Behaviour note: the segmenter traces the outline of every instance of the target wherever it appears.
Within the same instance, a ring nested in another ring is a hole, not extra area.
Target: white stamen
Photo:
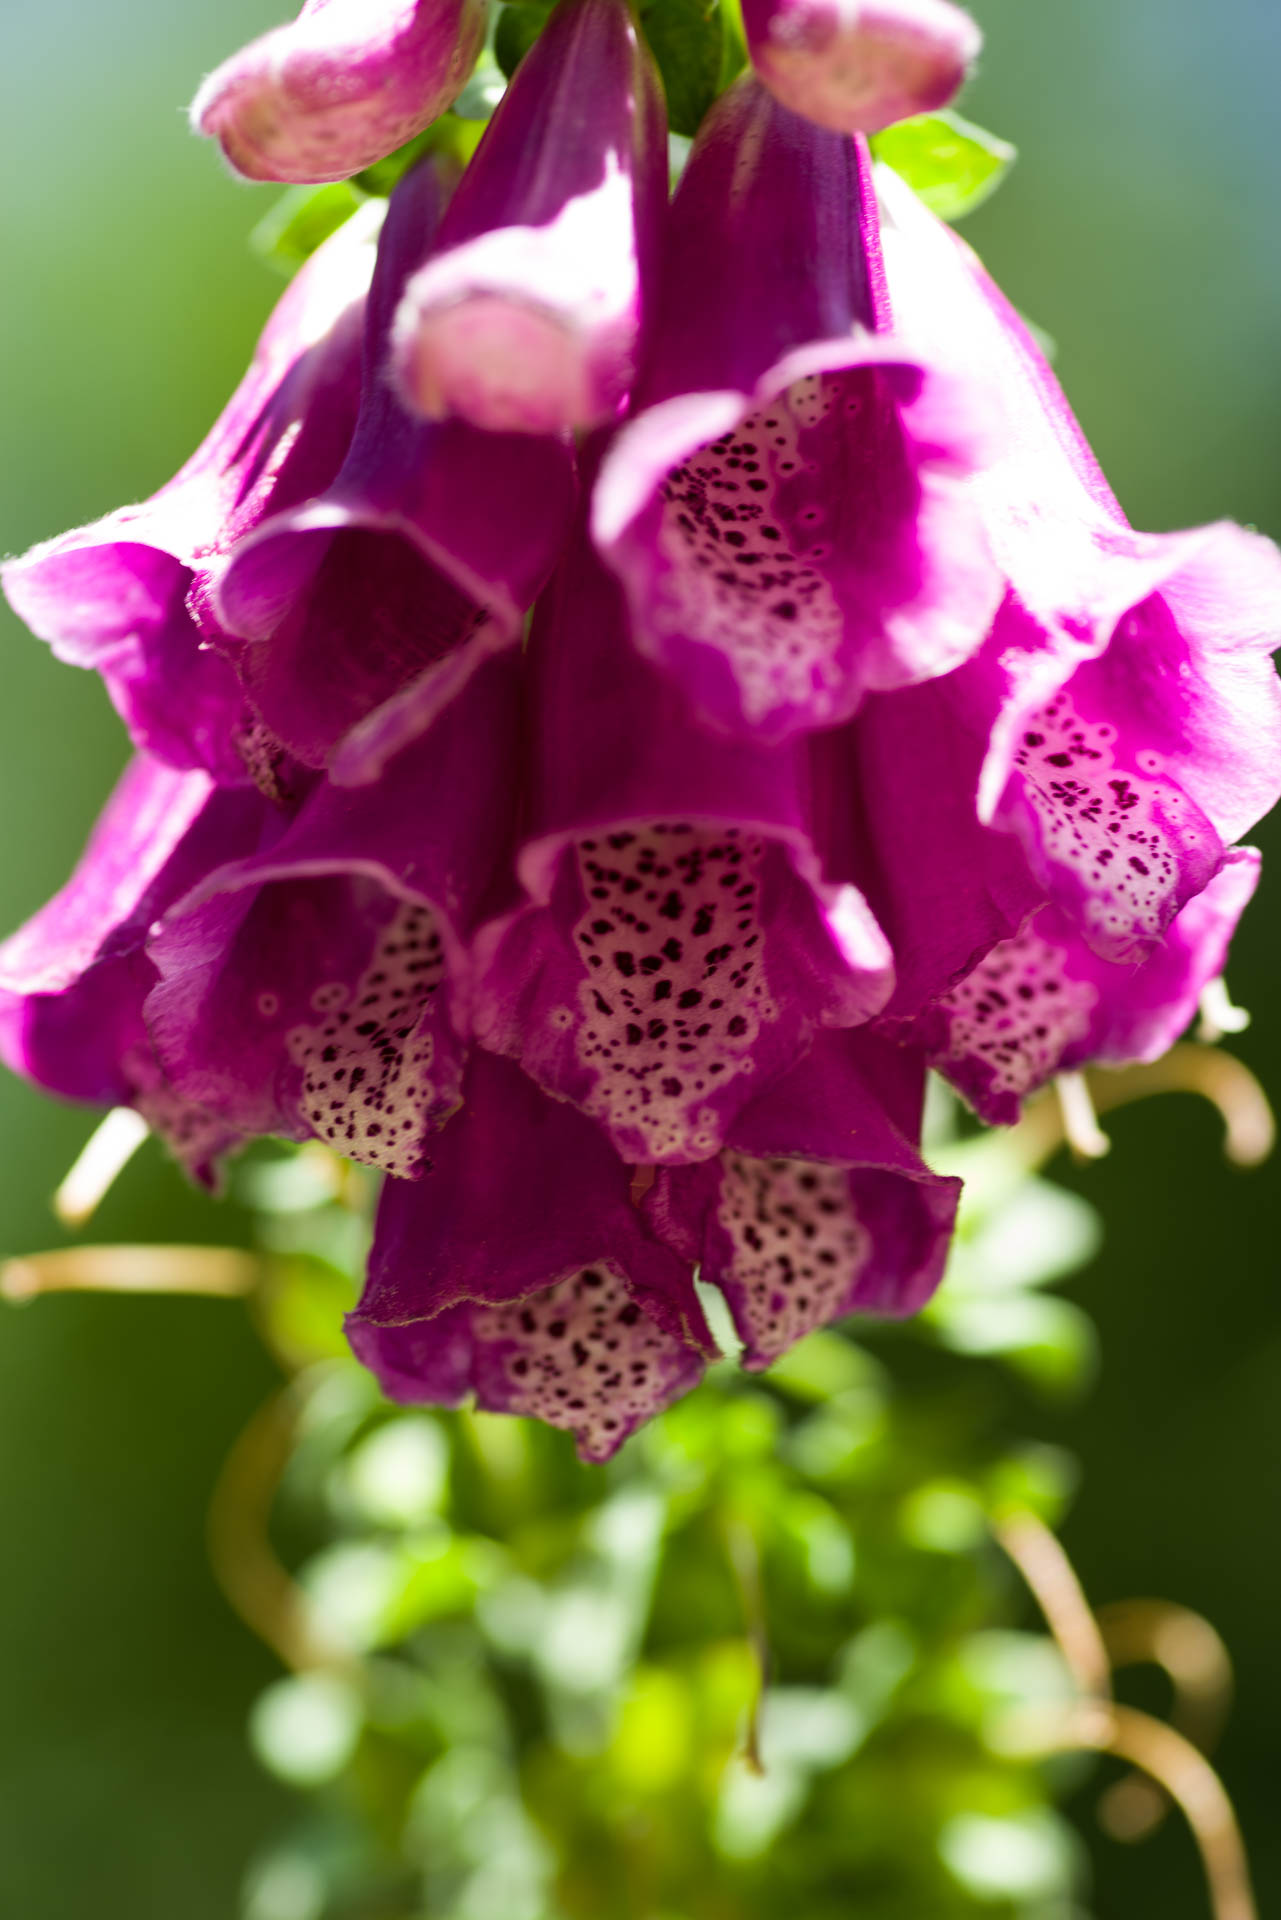
[[[110,1112],[94,1131],[56,1191],[53,1200],[53,1211],[62,1224],[71,1228],[81,1227],[91,1218],[117,1178],[149,1133],[147,1121],[133,1108],[117,1107]]]
[[[1249,1027],[1252,1018],[1248,1011],[1235,1005],[1230,998],[1225,979],[1221,975],[1204,986],[1200,996],[1200,1020],[1195,1037],[1204,1044],[1213,1045],[1227,1035],[1241,1033]]]
[[[1055,1082],[1067,1141],[1074,1154],[1081,1159],[1095,1159],[1103,1157],[1110,1151],[1111,1141],[1100,1127],[1086,1080],[1081,1073],[1065,1073],[1057,1076]]]

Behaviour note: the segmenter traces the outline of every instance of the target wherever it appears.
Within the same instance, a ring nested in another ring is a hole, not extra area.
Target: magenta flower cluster
[[[864,130],[949,97],[978,43],[968,18],[941,0],[761,0],[744,11],[756,66],[712,107],[670,204],[663,92],[625,0],[559,0],[460,180],[429,156],[328,240],[287,289],[238,391],[198,452],[157,495],[8,563],[9,601],[61,658],[100,672],[137,749],[72,881],[0,954],[0,1040],[9,1063],[62,1096],[135,1107],[200,1179],[249,1137],[317,1138],[388,1175],[351,1344],[397,1398],[508,1409],[572,1429],[586,1458],[606,1458],[636,1425],[696,1379],[713,1350],[694,1277],[721,1289],[753,1369],[838,1315],[911,1313],[941,1278],[958,1194],[919,1154],[925,1070],[936,1067],[994,1124],[1061,1069],[1155,1057],[1186,1025],[1256,882],[1258,855],[1234,844],[1281,793],[1281,701],[1270,658],[1281,616],[1281,555],[1231,524],[1151,537],[1128,527],[1036,345],[966,246],[870,157]],[[419,130],[463,84],[485,25],[476,0],[308,0],[301,17],[230,60],[200,91],[195,117],[245,173],[279,179],[344,178]]]

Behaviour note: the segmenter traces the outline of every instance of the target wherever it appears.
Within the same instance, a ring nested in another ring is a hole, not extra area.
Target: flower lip
[[[982,33],[969,15],[946,0],[744,0],[743,15],[750,53],[758,75],[784,105],[819,125],[841,133],[875,133],[896,121],[943,107],[957,93],[982,46]]]
[[[478,1050],[469,1063],[462,1108],[437,1138],[433,1167],[418,1184],[389,1180],[383,1192],[366,1288],[346,1327],[354,1349],[396,1398],[457,1403],[473,1390],[482,1407],[537,1416],[574,1432],[584,1459],[607,1459],[637,1425],[694,1383],[715,1351],[686,1262],[651,1234],[629,1196],[629,1172],[591,1123],[569,1106],[547,1098],[514,1065]]]
[[[1016,935],[991,949],[956,986],[899,1031],[914,1045],[924,1046],[933,1065],[948,1077],[987,1124],[1014,1124],[1022,1100],[1056,1074],[1094,1063],[1118,1066],[1155,1060],[1175,1042],[1193,1018],[1204,987],[1222,974],[1231,937],[1259,881],[1260,857],[1254,848],[1229,848],[1217,873],[1176,915],[1162,943],[1139,963],[1112,963],[1091,950],[1071,923],[1051,905],[1040,910]]]

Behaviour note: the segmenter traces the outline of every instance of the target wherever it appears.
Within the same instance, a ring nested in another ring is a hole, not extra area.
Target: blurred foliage
[[[899,172],[933,212],[947,220],[956,220],[985,202],[1006,177],[1017,156],[1014,146],[951,111],[944,110],[934,114],[917,116],[897,123],[877,134],[871,142],[876,156]]]
[[[981,1138],[941,1150],[971,1180],[951,1280],[921,1322],[815,1333],[764,1376],[748,1379],[728,1359],[601,1470],[580,1465],[565,1434],[496,1415],[391,1408],[340,1346],[339,1312],[354,1299],[367,1239],[369,1183],[319,1150],[258,1152],[237,1179],[274,1263],[255,1305],[262,1332],[291,1380],[282,1393],[289,1448],[237,1449],[237,1498],[271,1517],[271,1537],[221,1573],[240,1610],[295,1666],[258,1699],[252,1742],[262,1764],[305,1798],[292,1828],[251,1869],[243,1920],[755,1920],[795,1910],[812,1920],[1078,1919],[1082,1860],[1054,1799],[1081,1767],[1011,1758],[998,1732],[1010,1707],[1064,1702],[1072,1684],[1051,1639],[1019,1628],[1028,1606],[992,1528],[1013,1509],[1055,1523],[1074,1484],[1070,1458],[1019,1436],[1020,1380],[1058,1396],[1087,1382],[1093,1349],[1079,1315],[1040,1291],[1093,1253],[1098,1225],[1086,1204],[1029,1174],[1008,1142]]]

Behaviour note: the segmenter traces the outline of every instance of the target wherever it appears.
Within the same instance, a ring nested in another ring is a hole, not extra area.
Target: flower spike
[[[338,181],[369,167],[426,128],[456,98],[472,69],[484,36],[487,0],[306,0],[297,19],[262,36],[225,61],[202,85],[190,109],[194,131],[218,139],[231,166],[249,179],[300,182]]]
[[[743,18],[749,50],[757,74],[781,103],[819,125],[843,133],[874,133],[908,116],[937,111],[957,93],[980,50],[983,36],[969,15],[946,0],[743,0]]]
[[[408,405],[433,419],[455,414],[488,429],[548,433],[606,424],[616,416],[633,374],[643,298],[653,274],[667,187],[666,125],[660,82],[625,0],[563,0],[522,62],[444,217],[434,256],[410,278],[395,321],[393,366]]]

